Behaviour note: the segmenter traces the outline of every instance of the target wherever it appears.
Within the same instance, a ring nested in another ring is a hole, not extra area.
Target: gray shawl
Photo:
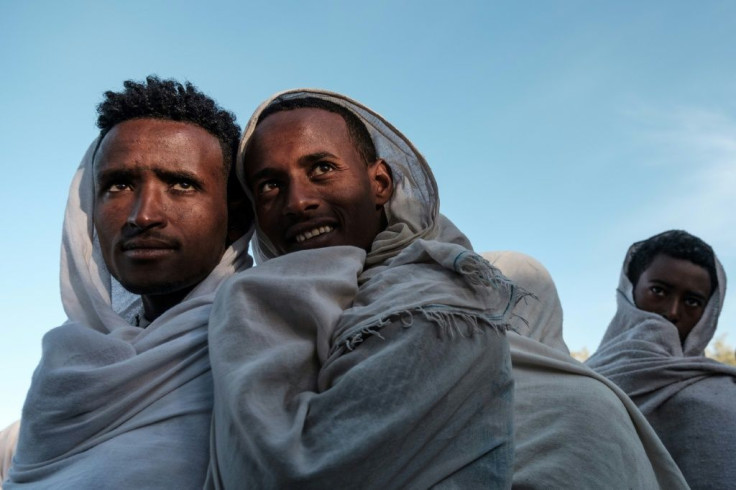
[[[262,264],[229,280],[218,294],[211,318],[210,340],[215,392],[209,488],[478,488],[508,488],[512,464],[511,384],[507,342],[503,333],[508,324],[509,313],[521,292],[471,249],[467,240],[448,220],[439,216],[436,184],[425,161],[405,137],[377,114],[345,97],[327,92],[298,90],[277,97],[321,96],[349,108],[365,121],[381,156],[391,166],[395,189],[392,199],[385,206],[389,226],[377,236],[369,253],[347,246],[302,251],[277,257],[265,236],[257,232],[254,248]],[[241,155],[248,142],[260,111],[274,99],[269,99],[253,115],[241,144]]]
[[[482,255],[514,282],[535,295],[519,302],[514,311],[515,332],[508,332],[514,381],[515,463],[513,488],[618,489],[668,489],[687,488],[685,481],[671,457],[638,409],[618,387],[571,357],[562,338],[562,309],[553,280],[543,265],[531,257],[515,252],[490,252]]]
[[[109,488],[201,488],[206,474],[209,452],[208,443],[212,404],[212,383],[207,344],[207,324],[215,291],[226,277],[252,264],[247,252],[248,237],[243,237],[227,249],[219,265],[179,304],[171,308],[144,329],[132,325],[118,313],[119,309],[142,312],[139,298],[122,289],[110,275],[101,257],[92,222],[94,197],[93,162],[94,142],[87,152],[71,184],[64,222],[60,278],[62,299],[69,320],[44,335],[42,359],[34,374],[24,407],[17,451],[5,490],[19,488],[47,489],[72,488],[104,489]]]
[[[633,302],[633,287],[625,272],[636,243],[629,250],[621,273],[617,295],[618,308],[597,351],[585,364],[612,380],[626,392],[646,416],[679,466],[692,488],[730,488],[736,480],[736,467],[733,463],[736,452],[736,368],[704,357],[704,350],[714,334],[725,295],[726,277],[720,262],[716,259],[718,287],[713,293],[701,318],[682,344],[675,326],[659,315],[638,309]]]

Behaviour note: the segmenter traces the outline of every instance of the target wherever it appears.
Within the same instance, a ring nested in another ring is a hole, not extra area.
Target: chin
[[[202,281],[198,281],[170,279],[171,280],[161,280],[153,282],[149,281],[124,281],[118,280],[125,289],[131,293],[143,296],[151,296],[172,294],[187,288],[190,288]]]

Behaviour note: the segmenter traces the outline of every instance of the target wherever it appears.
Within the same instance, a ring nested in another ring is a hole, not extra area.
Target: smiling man
[[[69,320],[44,336],[42,359],[36,371],[24,406],[18,445],[6,490],[14,488],[201,488],[206,474],[212,401],[212,380],[207,347],[207,323],[215,290],[227,276],[250,265],[244,233],[250,226],[249,210],[234,211],[245,196],[228,183],[240,131],[232,116],[190,84],[149,77],[145,83],[126,82],[123,93],[107,92],[98,109],[100,136],[87,152],[72,183],[64,223],[61,274],[62,301]]]
[[[331,107],[332,111],[313,107],[275,112],[276,105],[261,115],[262,122],[256,129],[246,155],[245,171],[249,189],[256,198],[258,219],[263,235],[270,238],[274,247],[282,254],[297,250],[337,245],[351,245],[369,250],[375,237],[385,226],[383,207],[390,197],[393,189],[390,171],[385,161],[377,158],[370,142],[370,136],[360,121],[350,121],[355,117],[339,106]],[[316,99],[312,104],[326,106],[325,102]]]
[[[508,346],[504,335],[511,306],[521,292],[471,249],[467,238],[439,213],[436,184],[424,159],[401,133],[368,108],[343,96],[327,92],[295,90],[270,99],[252,117],[241,143],[238,173],[253,197],[258,226],[254,249],[262,264],[229,280],[216,298],[210,325],[210,341],[215,390],[212,455],[207,488],[431,488],[509,488],[513,457],[511,412],[512,394]]]
[[[586,363],[621,387],[637,405],[655,430],[681,470],[691,488],[730,488],[736,478],[733,456],[736,450],[736,368],[704,357],[704,350],[714,335],[725,295],[726,280],[725,274],[711,247],[699,238],[679,230],[671,230],[632,245],[625,260],[618,291],[618,309],[609,326],[598,350]]]

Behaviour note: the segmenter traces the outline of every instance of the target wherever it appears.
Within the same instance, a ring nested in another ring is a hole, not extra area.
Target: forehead
[[[265,152],[270,155],[278,153],[282,154],[300,152],[307,154],[313,151],[329,151],[343,154],[357,152],[353,143],[349,136],[347,125],[341,115],[323,109],[309,108],[301,108],[277,112],[265,118],[257,127],[253,134],[248,152],[250,157],[255,153],[262,156]]]
[[[711,285],[709,272],[705,268],[685,259],[674,258],[660,253],[654,257],[651,263],[643,273],[650,280],[660,281],[709,296]]]
[[[156,119],[133,119],[116,124],[104,137],[95,158],[95,168],[97,172],[110,168],[154,167],[159,166],[205,171],[214,170],[222,173],[224,166],[223,154],[218,138],[193,123]]]

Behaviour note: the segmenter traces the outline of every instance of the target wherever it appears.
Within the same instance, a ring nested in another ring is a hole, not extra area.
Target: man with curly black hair
[[[681,230],[671,230],[652,237],[637,244],[632,250],[627,270],[627,275],[633,286],[633,296],[636,306],[643,310],[659,314],[677,327],[681,342],[683,342],[694,326],[701,318],[708,300],[717,287],[717,282],[714,253],[711,247],[701,239]]]
[[[207,468],[213,392],[207,341],[207,325],[213,297],[223,279],[251,265],[247,252],[248,236],[244,234],[251,224],[249,206],[238,209],[245,199],[231,175],[240,130],[233,116],[190,84],[150,77],[143,83],[126,81],[122,92],[108,92],[98,108],[100,135],[86,154],[72,184],[64,224],[61,272],[62,301],[69,320],[44,336],[42,357],[24,406],[18,446],[6,488],[202,488]]]
[[[705,357],[705,348],[714,336],[725,296],[726,278],[723,268],[710,246],[702,240],[682,230],[670,230],[633,244],[629,249],[621,273],[618,291],[618,308],[597,351],[586,364],[615,383],[627,393],[650,423],[679,467],[691,488],[732,488],[736,475],[733,457],[736,447],[736,368]]]

